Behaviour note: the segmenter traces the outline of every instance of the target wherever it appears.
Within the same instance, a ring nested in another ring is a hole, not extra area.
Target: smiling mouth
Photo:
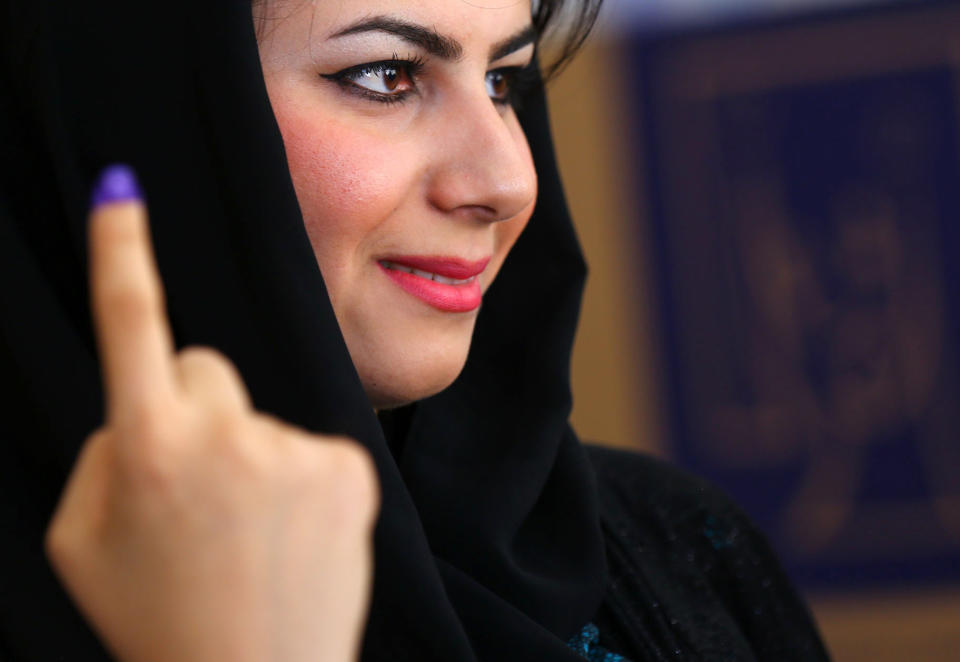
[[[475,280],[477,276],[471,276],[467,278],[457,279],[426,271],[386,260],[381,260],[380,265],[389,270],[394,270],[412,274],[416,276],[446,285],[463,285],[471,282]]]
[[[489,258],[477,261],[468,261],[455,258],[412,256],[404,256],[378,260],[378,264],[387,276],[404,291],[435,309],[445,312],[469,312],[478,308],[482,301],[482,290],[478,277],[489,263]]]

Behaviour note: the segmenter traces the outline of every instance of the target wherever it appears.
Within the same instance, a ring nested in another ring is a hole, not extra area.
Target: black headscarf
[[[542,89],[525,98],[521,115],[540,178],[538,209],[484,300],[466,368],[452,387],[393,416],[391,447],[364,394],[336,322],[305,230],[261,73],[249,2],[217,0],[183,4],[145,0],[3,0],[0,21],[0,381],[5,392],[0,400],[0,658],[6,661],[99,660],[107,657],[61,590],[42,555],[42,535],[83,438],[102,422],[102,396],[87,298],[85,226],[89,188],[103,165],[117,161],[133,164],[147,194],[154,241],[177,345],[215,345],[239,367],[257,407],[312,431],[349,434],[367,447],[376,461],[382,490],[382,510],[375,536],[376,563],[372,607],[362,654],[365,660],[574,660],[564,642],[593,617],[601,599],[606,575],[593,481],[583,451],[567,423],[569,407],[568,361],[585,270],[556,173]]]

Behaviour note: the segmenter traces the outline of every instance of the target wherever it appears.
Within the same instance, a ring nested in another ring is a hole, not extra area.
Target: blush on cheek
[[[327,206],[361,208],[367,205],[375,205],[378,198],[389,194],[388,184],[391,178],[386,170],[398,160],[385,157],[390,145],[381,135],[368,133],[333,114],[314,109],[309,112],[298,101],[280,95],[273,101],[274,111],[283,139],[293,180],[298,188],[298,194],[310,192],[311,197],[325,199]]]
[[[397,154],[397,145],[381,132],[373,131],[351,116],[339,117],[321,107],[308,110],[293,97],[275,93],[271,100],[285,146],[288,164],[308,235],[332,300],[341,301],[349,295],[361,269],[369,262],[371,246],[383,237],[382,227],[412,190],[413,159]]]
[[[337,133],[343,131],[331,126],[323,128],[317,126],[317,121],[291,117],[281,117],[278,113],[278,120],[283,138],[290,170],[299,198],[313,201],[322,200],[332,208],[353,206],[366,196],[363,190],[363,166],[337,137]]]

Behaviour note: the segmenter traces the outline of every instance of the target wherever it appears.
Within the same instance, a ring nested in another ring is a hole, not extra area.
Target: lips
[[[378,261],[379,266],[390,279],[403,290],[436,309],[446,312],[469,312],[479,307],[482,300],[482,292],[478,277],[488,264],[490,257],[477,261],[469,261],[453,257],[399,256],[391,256]]]

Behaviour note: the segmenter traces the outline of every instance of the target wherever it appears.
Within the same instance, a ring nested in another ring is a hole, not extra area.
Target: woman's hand
[[[152,258],[146,214],[130,170],[114,167],[101,182],[101,201],[91,213],[90,228],[92,302],[107,400],[107,423],[86,440],[47,533],[47,552],[64,585],[104,642],[124,662],[288,662],[356,659],[370,590],[372,558],[371,533],[378,505],[378,489],[370,457],[353,441],[314,435],[253,411],[244,386],[232,363],[210,348],[191,348],[175,353],[165,312],[161,284]]]

